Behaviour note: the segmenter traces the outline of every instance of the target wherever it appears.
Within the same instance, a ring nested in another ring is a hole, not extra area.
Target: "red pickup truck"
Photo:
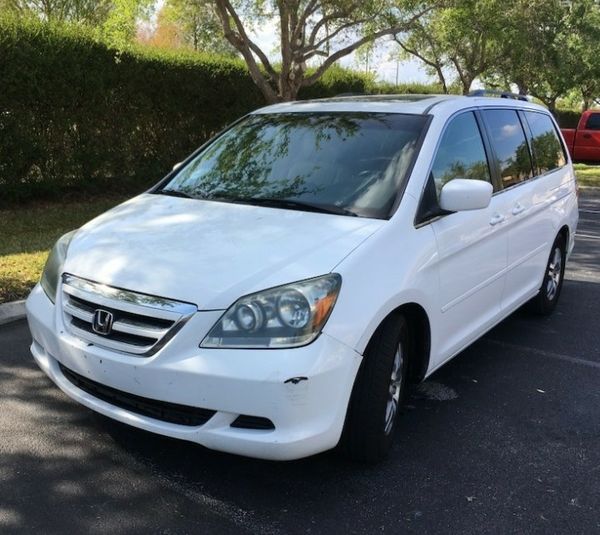
[[[576,129],[561,129],[563,135],[573,161],[600,161],[600,110],[588,110],[582,113],[582,114]]]

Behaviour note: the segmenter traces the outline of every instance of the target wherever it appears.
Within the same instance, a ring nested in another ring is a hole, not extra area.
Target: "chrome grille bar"
[[[144,337],[156,338],[158,339],[166,335],[169,329],[168,328],[160,329],[144,326],[140,324],[138,325],[125,321],[117,321],[113,323],[113,329],[116,331]]]
[[[62,282],[63,310],[65,324],[70,333],[87,342],[110,349],[138,356],[149,356],[157,351],[174,335],[197,310],[196,305],[116,288],[73,276],[65,273]],[[97,310],[109,313],[113,319],[109,333],[99,333],[94,327],[94,316]]]

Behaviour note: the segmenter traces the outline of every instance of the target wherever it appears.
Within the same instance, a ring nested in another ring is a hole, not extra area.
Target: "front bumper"
[[[290,460],[308,456],[334,447],[340,438],[350,394],[361,359],[360,355],[347,346],[324,333],[312,344],[299,348],[270,350],[200,349],[198,345],[204,332],[212,326],[221,312],[198,312],[172,340],[151,357],[134,357],[88,344],[66,332],[59,306],[52,304],[38,284],[27,300],[27,316],[33,339],[31,351],[40,368],[69,396],[80,403],[104,415],[145,430],[197,443],[209,448],[252,457],[275,460]],[[95,397],[74,385],[61,371],[59,363],[83,377],[126,393],[156,400],[217,411],[205,424],[195,427],[171,423],[126,410]],[[271,419],[275,428],[270,430],[244,429],[230,427],[239,414]],[[287,380],[296,377],[307,377],[297,383]]]

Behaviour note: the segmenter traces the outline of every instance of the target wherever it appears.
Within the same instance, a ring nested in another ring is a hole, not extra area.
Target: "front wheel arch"
[[[569,245],[570,231],[568,225],[563,225],[563,226],[559,231],[557,235],[557,237],[561,236],[563,237],[566,250],[568,252]]]
[[[413,343],[414,352],[409,362],[408,377],[411,383],[416,383],[421,382],[425,377],[429,368],[431,344],[431,330],[429,317],[425,309],[419,304],[415,302],[408,302],[397,307],[387,314],[376,327],[371,335],[369,342],[380,327],[392,317],[403,317],[407,320]]]

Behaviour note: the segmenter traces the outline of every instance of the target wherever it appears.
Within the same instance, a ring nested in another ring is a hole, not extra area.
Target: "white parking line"
[[[484,338],[481,340],[515,351],[526,351],[541,356],[566,361],[571,363],[583,365],[588,367],[600,369],[600,362],[591,361],[586,359],[550,352],[535,348],[513,344],[490,338]]]
[[[591,239],[600,240],[600,236],[587,234],[580,233],[576,233],[575,236],[581,238],[587,239]]]

